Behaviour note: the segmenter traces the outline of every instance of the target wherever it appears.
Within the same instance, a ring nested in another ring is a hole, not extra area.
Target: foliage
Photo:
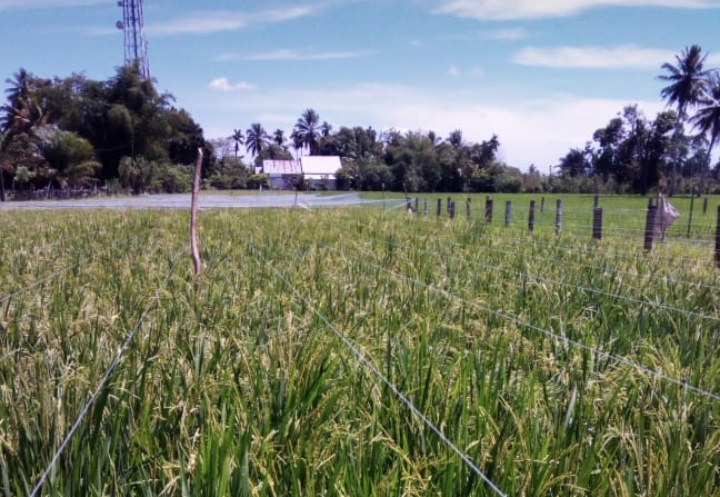
[[[604,241],[594,244],[587,231],[593,197],[563,198],[573,221],[559,238],[554,233],[552,215],[539,215],[537,232],[457,219],[446,222],[358,209],[312,212],[301,210],[207,211],[202,214],[204,279],[196,285],[187,253],[186,212],[1,212],[4,237],[0,238],[1,333],[0,338],[0,481],[5,495],[28,495],[111,364],[110,374],[42,489],[45,496],[161,495],[246,496],[492,496],[489,487],[352,352],[359,351],[506,494],[528,496],[719,495],[716,461],[720,460],[720,405],[716,399],[666,379],[677,379],[715,393],[718,387],[720,341],[716,332],[717,274],[707,245],[669,240],[649,254],[641,248],[644,199],[613,198]]]

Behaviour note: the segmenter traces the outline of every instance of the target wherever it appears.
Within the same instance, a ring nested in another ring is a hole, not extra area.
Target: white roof
[[[306,175],[318,175],[325,176],[327,175],[334,176],[341,167],[340,157],[336,156],[305,156],[301,158],[302,168],[302,172]]]
[[[263,160],[263,172],[269,175],[302,174],[302,168],[300,162],[295,160]]]

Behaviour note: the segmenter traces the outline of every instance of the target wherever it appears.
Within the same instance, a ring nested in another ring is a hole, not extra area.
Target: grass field
[[[547,196],[534,233],[527,232],[527,196],[513,196],[513,224],[504,228],[504,197],[496,195],[493,225],[481,221],[485,196],[474,196],[472,218],[468,220],[458,194],[458,218],[425,216],[375,208],[205,211],[200,216],[204,276],[195,284],[187,244],[188,213],[163,211],[93,212],[2,212],[0,220],[0,496],[30,495],[69,432],[76,429],[37,495],[68,496],[142,495],[191,496],[720,496],[720,279],[712,257],[717,198],[703,217],[700,202],[690,239],[685,238],[685,216],[649,254],[642,249],[645,199],[603,197],[604,233],[602,242],[592,241],[592,197],[563,196],[565,216],[561,236],[554,235],[554,197]],[[687,198],[672,201],[685,214]]]

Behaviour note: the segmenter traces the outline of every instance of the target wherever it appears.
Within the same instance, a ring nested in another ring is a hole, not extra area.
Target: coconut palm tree
[[[708,81],[707,93],[700,103],[701,106],[690,120],[701,133],[709,136],[709,144],[707,154],[708,163],[713,147],[720,143],[720,74],[714,71]]]
[[[314,109],[306,109],[296,123],[294,130],[301,140],[304,147],[308,147],[309,155],[316,155],[317,153],[319,142],[319,115]]]
[[[244,136],[242,130],[238,129],[234,129],[232,134],[229,138],[234,141],[234,147],[235,157],[238,158],[238,155],[240,146],[244,144],[245,137]]]
[[[688,109],[697,106],[706,93],[709,71],[703,70],[706,56],[699,45],[694,45],[685,48],[681,54],[676,56],[676,66],[666,62],[660,67],[667,73],[659,75],[658,79],[670,83],[661,90],[661,96],[666,100],[668,105],[675,106],[678,112],[678,125],[675,131],[677,138],[682,134],[682,125],[688,118]],[[671,190],[670,194],[674,194],[678,157],[673,165]]]
[[[330,125],[327,121],[323,121],[322,125],[320,127],[320,132],[322,137],[327,139],[330,135],[332,131],[332,125]]]
[[[287,149],[285,145],[286,140],[284,135],[284,131],[283,130],[278,128],[274,132],[272,136],[272,141],[284,150],[286,150]]]
[[[246,131],[246,139],[245,143],[247,151],[257,157],[267,145],[269,141],[269,137],[267,133],[260,123],[253,123]]]

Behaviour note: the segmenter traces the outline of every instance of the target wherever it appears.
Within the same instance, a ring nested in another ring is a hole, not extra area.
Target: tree
[[[712,150],[720,141],[720,74],[714,72],[709,80],[707,93],[700,101],[701,106],[691,120],[695,128],[699,129],[702,134],[708,135],[709,139],[709,143],[707,151],[707,161],[709,165]]]
[[[303,146],[307,148],[310,155],[316,155],[318,151],[319,139],[319,114],[314,110],[309,108],[304,111],[296,123],[294,129]]]
[[[286,141],[284,133],[285,132],[281,129],[276,129],[273,134],[272,139],[273,141],[276,145],[284,150],[287,150],[286,147],[285,143]]]
[[[676,134],[680,135],[682,131],[682,125],[687,119],[687,113],[688,109],[697,105],[705,95],[709,73],[704,70],[706,55],[702,55],[702,48],[698,45],[694,45],[685,48],[681,54],[676,56],[676,66],[665,62],[661,67],[666,73],[657,77],[661,80],[670,83],[661,90],[661,96],[666,100],[668,105],[674,105],[678,112],[679,119]],[[676,180],[675,180],[679,159],[677,157],[673,165],[673,179],[670,194],[674,193]]]
[[[245,139],[242,130],[238,129],[234,129],[233,134],[229,137],[234,143],[234,148],[235,158],[238,158],[238,155],[240,146],[244,144]]]
[[[332,130],[332,126],[326,121],[323,121],[322,125],[320,127],[321,136],[324,138],[328,138],[330,135]]]
[[[267,133],[260,123],[254,123],[246,130],[246,139],[245,143],[247,152],[248,152],[257,157],[259,157],[264,148],[268,145],[270,139]]]

